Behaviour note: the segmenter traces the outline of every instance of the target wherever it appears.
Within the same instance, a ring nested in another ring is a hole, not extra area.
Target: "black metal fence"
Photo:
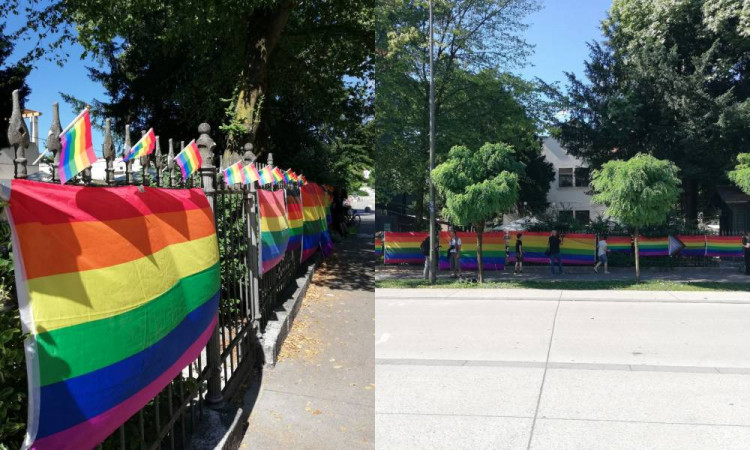
[[[259,277],[259,232],[256,212],[257,192],[254,185],[226,186],[220,174],[220,158],[208,124],[199,124],[196,142],[204,162],[196,174],[183,181],[175,162],[175,141],[168,139],[168,153],[163,155],[158,135],[154,154],[140,159],[141,171],[134,170],[132,161],[127,162],[123,173],[117,174],[115,168],[116,159],[110,123],[106,120],[102,152],[106,167],[103,180],[94,180],[89,167],[67,184],[95,186],[138,185],[176,189],[199,187],[203,189],[214,211],[221,266],[221,289],[217,327],[201,355],[194,361],[147,405],[101,444],[100,448],[135,449],[184,448],[206,409],[220,406],[235,395],[243,381],[262,360],[259,344],[264,328],[281,298],[281,293],[291,286],[300,273],[300,251],[289,252],[275,268]],[[29,179],[26,152],[29,145],[28,129],[21,115],[17,93],[13,93],[14,107],[8,134],[11,147],[14,151],[14,178]],[[57,104],[53,104],[52,124],[46,148],[53,155],[49,174],[34,175],[39,181],[58,183],[57,168],[61,146],[58,138],[61,128]],[[244,164],[254,164],[259,171],[266,165],[258,162],[248,143],[243,156]],[[126,125],[122,155],[131,148],[130,128]],[[263,186],[262,189],[300,189],[296,186]],[[268,164],[272,164],[272,155],[268,154]]]

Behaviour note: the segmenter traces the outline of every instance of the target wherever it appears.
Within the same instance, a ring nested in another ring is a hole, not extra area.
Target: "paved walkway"
[[[750,304],[750,297],[744,292],[669,292],[540,290],[378,289],[376,293],[376,416],[378,448],[393,450],[422,448],[459,450],[502,449],[750,449]]]
[[[635,274],[633,268],[611,268],[608,275],[603,274],[602,267],[599,274],[594,273],[592,267],[565,267],[563,275],[551,276],[547,266],[528,266],[524,268],[524,274],[518,275],[513,275],[513,266],[508,266],[505,271],[485,271],[485,281],[587,281],[617,280],[630,281],[634,280]],[[741,272],[739,267],[717,268],[713,267],[705,268],[694,267],[667,269],[645,268],[641,271],[642,280],[657,280],[683,282],[727,282],[746,283],[750,282],[750,277]],[[377,265],[375,271],[375,280],[402,279],[417,279],[422,278],[422,269],[411,266],[389,266]],[[452,279],[449,271],[441,271],[438,276],[441,279]],[[476,278],[476,272],[464,271],[463,276]]]
[[[264,370],[261,391],[250,416],[248,428],[240,448],[255,450],[298,449],[374,449],[374,290],[373,277],[374,251],[371,244],[374,227],[374,214],[364,215],[360,234],[337,245],[335,251],[317,271],[292,329],[283,346],[279,361],[274,369]]]

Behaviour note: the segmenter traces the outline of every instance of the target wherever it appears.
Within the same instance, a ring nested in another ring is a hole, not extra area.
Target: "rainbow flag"
[[[504,270],[505,262],[505,240],[503,232],[487,232],[483,234],[483,254],[482,260],[484,270]],[[457,236],[461,241],[461,253],[459,261],[462,270],[478,270],[478,243],[477,234],[473,232],[456,232]],[[448,253],[451,237],[449,232],[439,232],[440,249],[439,254],[439,268],[442,270],[450,270],[450,261]]]
[[[548,244],[549,232],[523,232],[522,238],[524,253],[524,263],[549,263],[549,257],[545,253]],[[515,236],[518,232],[512,232],[509,250],[509,259],[516,261],[515,242]]]
[[[290,169],[287,169],[286,174],[286,175],[291,182],[297,184],[299,180],[298,181],[298,177],[296,173]]]
[[[302,209],[302,202],[300,193],[296,191],[287,191],[287,214],[289,222],[290,233],[289,234],[289,242],[287,248],[288,252],[296,250],[300,248],[302,243],[303,225],[304,221]]]
[[[563,264],[576,265],[595,264],[596,242],[594,234],[565,234],[563,237],[560,252],[560,256]],[[548,247],[548,241],[550,236],[550,232],[523,232],[522,240],[524,249],[524,263],[536,263],[549,264],[549,257],[545,253]],[[516,257],[515,252],[515,233],[512,233],[509,250],[509,258],[514,261]]]
[[[325,219],[324,195],[326,195],[322,188],[316,183],[309,183],[302,187],[301,192],[303,208],[303,216],[302,259],[304,261],[314,254],[319,248],[323,247],[324,252],[330,249],[326,248],[332,244]]]
[[[385,246],[385,251],[384,264],[424,264],[425,257],[422,253],[420,247],[424,239],[428,237],[428,232],[385,232],[384,238]]]
[[[15,272],[23,331],[29,334],[25,345],[29,387],[29,416],[25,449],[75,449],[94,448],[147,403],[200,355],[215,327],[220,291],[219,253],[212,210],[201,188],[173,190],[131,186],[111,188],[103,187],[61,186],[15,179],[10,183],[8,212],[14,241]]]
[[[251,183],[256,182],[260,180],[260,175],[257,169],[253,163],[243,166],[243,170],[246,181],[246,183]]]
[[[153,128],[150,128],[147,133],[143,135],[139,141],[132,147],[128,153],[123,156],[123,161],[128,161],[132,159],[142,157],[151,154],[155,150],[156,137]]]
[[[225,182],[228,186],[239,183],[244,184],[248,183],[248,179],[246,178],[244,168],[242,162],[238,162],[224,169],[223,173]]]
[[[301,185],[304,185],[308,183],[308,182],[305,176],[304,175],[300,175],[299,178]]]
[[[85,109],[61,132],[60,137],[62,146],[59,160],[58,173],[61,184],[64,184],[86,168],[91,166],[97,160],[93,147],[89,109]]]
[[[272,184],[274,183],[274,179],[270,166],[264,166],[260,171],[259,184],[262,185],[267,185]]]
[[[681,242],[683,246],[679,253],[681,255],[687,256],[702,257],[706,256],[706,235],[677,235],[676,238]]]
[[[267,272],[279,263],[283,258],[287,248],[289,237],[289,224],[286,213],[284,191],[280,190],[276,191],[258,190],[259,215],[261,243],[259,255],[260,262],[261,274]]]
[[[284,177],[282,171],[277,167],[273,167],[273,168],[271,172],[273,177],[273,180],[274,184],[284,182]]]
[[[380,237],[375,237],[375,254],[377,259],[382,259],[383,257],[383,241]]]
[[[183,181],[185,180],[199,169],[202,164],[202,157],[194,139],[175,157],[175,161],[181,170]]]
[[[706,235],[707,249],[706,255],[710,257],[733,258],[742,258],[744,255],[744,250],[742,246],[742,236],[724,236]]]
[[[608,249],[610,252],[625,253],[632,253],[632,238],[629,236],[608,236],[606,240]]]
[[[656,256],[669,256],[669,237],[660,237],[654,238],[639,236],[638,240],[639,252],[639,256],[651,257]]]

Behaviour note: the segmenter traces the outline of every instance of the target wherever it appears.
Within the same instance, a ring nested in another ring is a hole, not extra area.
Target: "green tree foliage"
[[[495,144],[486,143],[475,152],[464,146],[456,146],[451,149],[446,160],[433,170],[432,176],[436,186],[446,200],[441,215],[455,225],[466,226],[470,225],[475,228],[478,236],[478,248],[477,255],[479,271],[479,281],[483,282],[482,247],[482,236],[486,222],[491,220],[501,214],[512,210],[518,201],[519,189],[519,180],[524,174],[524,165],[516,160],[514,147],[503,143]]]
[[[90,68],[91,78],[103,84],[109,97],[107,101],[88,100],[100,117],[114,117],[116,130],[128,123],[136,130],[153,126],[161,136],[187,140],[195,136],[198,123],[206,121],[214,126],[213,134],[222,149],[226,143],[225,164],[238,160],[244,143],[253,142],[256,155],[273,152],[276,163],[284,167],[313,158],[305,167],[293,167],[323,182],[341,181],[340,171],[325,163],[336,160],[336,152],[354,152],[344,157],[362,162],[372,158],[373,140],[365,129],[373,114],[373,41],[374,25],[372,0],[315,0],[304,2],[285,0],[203,0],[197,3],[173,0],[100,2],[32,0],[26,28],[18,32],[41,37],[42,45],[29,55],[29,60],[46,55],[64,60],[67,55],[54,52],[75,40],[102,63],[102,68]],[[30,2],[10,0],[11,7]],[[218,132],[221,123],[227,139]]]
[[[586,64],[587,84],[569,73],[568,119],[560,125],[560,140],[571,153],[587,160],[596,167],[613,158],[627,159],[642,151],[675,162],[680,169],[684,180],[683,213],[690,222],[696,219],[699,205],[705,204],[715,186],[723,180],[738,151],[748,148],[750,140],[746,125],[750,122],[750,34],[748,30],[750,10],[737,0],[614,0],[608,18],[601,24],[607,41],[590,45],[590,57]]]
[[[485,142],[507,142],[515,147],[518,159],[526,163],[528,173],[539,177],[535,182],[522,178],[521,199],[537,209],[546,207],[546,191],[554,173],[540,156],[541,145],[536,136],[550,107],[542,101],[543,87],[540,83],[524,81],[502,71],[522,64],[532,48],[520,37],[526,27],[523,20],[539,6],[535,0],[484,0],[472,2],[438,0],[434,2],[436,149],[437,161],[443,160],[454,145],[464,145],[477,148]],[[417,200],[417,218],[424,213],[429,147],[429,114],[428,5],[426,1],[385,0],[379,3],[376,13],[376,124],[378,156],[376,163],[378,199],[387,199],[407,192]]]
[[[737,161],[738,163],[734,170],[729,172],[729,177],[733,183],[739,187],[744,192],[750,196],[750,153],[742,153],[737,156]]]
[[[679,170],[672,162],[658,159],[648,154],[638,154],[627,161],[613,160],[606,163],[599,169],[593,171],[591,185],[595,193],[593,201],[606,206],[607,215],[635,229],[636,280],[640,280],[638,240],[639,228],[662,224],[667,221],[669,212],[674,208],[681,192]]]
[[[9,146],[7,138],[8,121],[12,108],[12,101],[11,94],[13,90],[19,89],[19,96],[22,106],[30,92],[29,88],[25,81],[30,71],[30,67],[22,63],[8,64],[7,59],[12,53],[14,48],[14,44],[10,37],[4,34],[5,25],[0,23],[0,149]]]

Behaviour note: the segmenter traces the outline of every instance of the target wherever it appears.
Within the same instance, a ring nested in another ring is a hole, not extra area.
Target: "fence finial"
[[[202,160],[201,168],[211,168],[215,166],[214,155],[216,144],[214,140],[209,135],[211,128],[208,123],[201,123],[198,127],[198,131],[200,135],[196,142],[201,154]]]
[[[272,153],[268,153],[267,158],[267,164],[270,166],[274,165],[273,164],[273,155]]]
[[[115,153],[111,131],[111,119],[105,119],[105,125],[104,140],[102,148],[102,153],[106,162],[105,177],[106,183],[110,185],[114,184],[114,165]]]
[[[53,161],[52,166],[52,182],[58,182],[58,172],[60,153],[62,145],[60,139],[60,135],[62,131],[59,115],[59,105],[56,101],[52,106],[52,122],[47,136],[46,145],[47,150],[51,152]]]
[[[167,163],[167,168],[169,176],[168,179],[168,186],[171,187],[175,184],[174,164],[174,160],[175,156],[173,144],[173,140],[171,137],[169,140],[169,145]]]
[[[243,156],[245,164],[251,164],[255,162],[257,158],[257,157],[252,151],[254,148],[252,144],[247,142],[244,146],[244,156]]]
[[[123,149],[123,157],[130,152],[131,147],[130,130],[130,125],[126,123],[125,128],[125,137]],[[132,168],[133,160],[131,159],[125,163],[125,183],[130,184],[134,177],[132,177]]]
[[[163,167],[162,154],[160,146],[160,140],[158,134],[155,137],[155,150],[154,154],[155,156],[156,178],[156,182],[157,186],[160,186],[162,169]]]
[[[15,150],[15,178],[23,179],[27,178],[27,160],[25,154],[30,142],[29,133],[25,121],[22,116],[19,97],[19,92],[17,89],[12,92],[12,114],[9,121],[9,126],[7,135],[9,143]]]

